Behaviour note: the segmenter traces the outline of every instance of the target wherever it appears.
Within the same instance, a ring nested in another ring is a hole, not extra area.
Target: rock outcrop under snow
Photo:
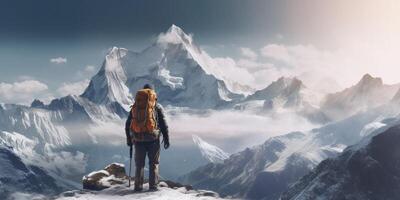
[[[197,199],[210,200],[221,199],[217,193],[205,190],[194,190],[191,186],[182,184],[167,180],[159,182],[159,190],[155,191],[148,191],[149,186],[147,182],[144,185],[144,190],[141,192],[134,192],[133,187],[134,183],[132,179],[131,183],[131,187],[128,187],[128,176],[126,175],[124,165],[117,163],[113,163],[101,170],[93,172],[83,177],[82,181],[84,190],[75,190],[62,193],[56,199],[62,200],[73,199],[83,199],[87,200],[92,199],[112,199],[116,200],[129,199],[146,199],[151,200],[155,199],[174,200],[178,199],[182,200]]]

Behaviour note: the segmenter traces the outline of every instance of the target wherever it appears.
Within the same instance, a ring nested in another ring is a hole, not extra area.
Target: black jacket
[[[163,109],[161,105],[157,103],[155,108],[156,114],[157,127],[158,127],[160,131],[163,136],[163,140],[168,141],[169,141],[169,135],[168,126],[165,117]],[[130,127],[132,119],[132,112],[129,112],[129,115],[126,121],[125,128],[125,130],[127,138],[132,138],[130,132]]]

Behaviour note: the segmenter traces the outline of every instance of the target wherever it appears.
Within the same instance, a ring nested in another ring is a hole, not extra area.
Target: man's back
[[[158,171],[160,152],[160,135],[162,135],[165,149],[169,148],[169,133],[167,124],[162,106],[156,102],[156,94],[150,86],[145,85],[143,90],[139,90],[142,94],[136,96],[135,104],[133,105],[125,124],[125,130],[127,138],[127,145],[130,146],[135,145],[135,163],[136,167],[135,178],[135,190],[140,192],[143,188],[145,159],[147,154],[149,161],[149,183],[150,189],[157,189],[158,179],[159,178]],[[137,97],[141,95],[141,100]],[[140,103],[142,105],[135,105]]]

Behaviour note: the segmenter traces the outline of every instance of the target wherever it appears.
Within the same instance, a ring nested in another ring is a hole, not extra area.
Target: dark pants
[[[149,161],[149,184],[150,188],[155,187],[157,186],[159,179],[159,174],[158,169],[160,154],[160,144],[159,140],[155,140],[157,141],[149,142],[136,142],[135,145],[135,161],[136,165],[135,182],[135,188],[140,189],[144,188],[143,187],[144,177],[144,170],[146,154],[147,154]]]

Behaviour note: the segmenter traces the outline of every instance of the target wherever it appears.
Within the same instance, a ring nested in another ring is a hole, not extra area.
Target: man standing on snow
[[[136,93],[134,106],[133,105],[125,125],[125,130],[127,138],[127,145],[130,146],[135,145],[135,163],[136,167],[134,189],[136,191],[142,191],[143,189],[145,159],[147,154],[149,161],[149,190],[157,190],[157,186],[159,179],[159,170],[158,168],[160,156],[160,133],[163,136],[164,148],[168,149],[170,145],[169,142],[168,127],[165,118],[163,110],[160,104],[157,103],[157,96],[153,88],[147,83],[143,88]]]

